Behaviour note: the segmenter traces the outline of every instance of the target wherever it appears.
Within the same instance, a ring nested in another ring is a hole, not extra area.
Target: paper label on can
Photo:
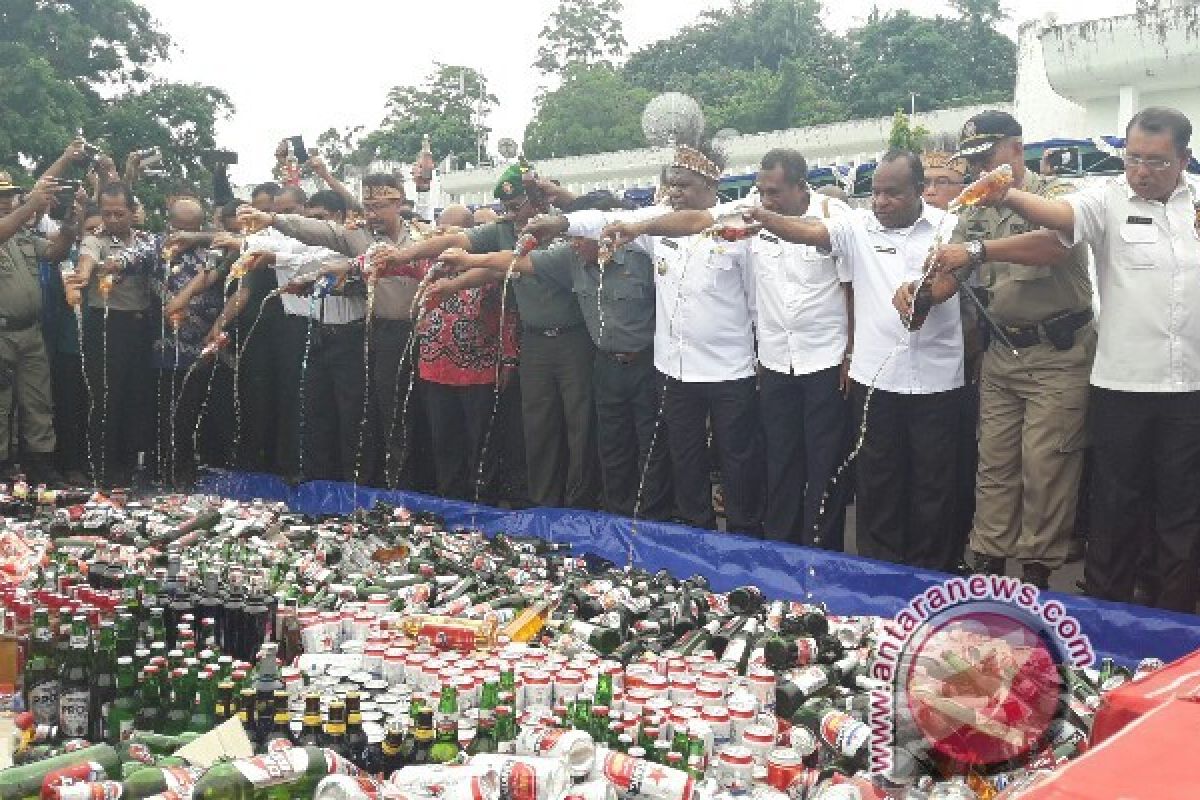
[[[847,757],[852,757],[864,746],[870,736],[870,728],[844,712],[835,710],[828,712],[822,716],[820,725],[821,735],[825,742],[836,751]]]
[[[608,750],[604,755],[602,766],[602,773],[605,779],[620,790],[629,791],[633,782],[635,768],[638,764],[637,760],[623,753]]]
[[[29,706],[37,724],[58,725],[60,683],[56,680],[48,680],[38,684],[29,690]]]
[[[62,735],[68,737],[84,737],[88,736],[89,719],[90,692],[85,690],[75,690],[60,693],[59,698],[59,728]]]
[[[162,775],[168,791],[182,795],[190,795],[192,788],[196,783],[201,771],[180,767],[167,767],[162,770]]]
[[[538,800],[538,783],[536,771],[532,765],[514,760],[510,760],[505,762],[500,772],[500,795],[503,800]]]

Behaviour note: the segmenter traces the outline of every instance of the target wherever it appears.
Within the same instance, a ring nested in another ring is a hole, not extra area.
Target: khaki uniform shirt
[[[1076,245],[1069,254],[1070,265],[1030,266],[988,261],[976,270],[976,285],[986,290],[988,310],[999,324],[1015,326],[1032,325],[1063,313],[1082,311],[1091,308],[1092,295],[1085,245]],[[986,241],[1028,232],[1037,228],[1010,209],[973,207],[962,210],[951,241],[958,243],[980,239]],[[1057,197],[1071,192],[1071,186],[1060,179],[1043,177],[1026,170],[1021,189],[1046,197]]]
[[[0,316],[4,321],[4,328],[20,328],[37,321],[41,311],[42,300],[39,273],[39,259],[43,257],[49,247],[49,242],[26,231],[22,231],[0,244]]]
[[[119,274],[107,298],[107,307],[114,311],[144,311],[151,306],[151,292],[147,275],[143,273],[132,272],[124,274]],[[129,245],[113,241],[113,237],[88,235],[83,240],[80,247],[80,255],[89,255],[95,262],[88,287],[87,302],[90,307],[103,308],[106,304],[103,296],[99,289],[99,280],[103,273],[103,266],[109,256],[117,255],[128,249]],[[135,232],[134,236],[143,235]]]

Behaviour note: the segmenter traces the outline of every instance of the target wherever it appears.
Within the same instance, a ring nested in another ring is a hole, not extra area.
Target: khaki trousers
[[[995,340],[984,356],[980,385],[979,455],[976,489],[976,509],[971,537],[971,550],[985,556],[1010,557],[1056,569],[1064,564],[1074,523],[1086,442],[1085,423],[1090,372],[1097,338],[1091,323],[1076,332],[1074,347],[1062,352],[1045,343],[1021,349],[1019,359]]]
[[[28,453],[37,454],[53,453],[55,446],[50,370],[40,325],[35,325],[25,330],[13,332],[0,331],[0,461],[9,460],[14,438],[12,430],[14,398],[19,411],[19,424],[21,438]]]

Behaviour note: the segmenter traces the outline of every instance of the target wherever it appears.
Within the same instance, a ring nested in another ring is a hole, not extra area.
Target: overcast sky
[[[520,140],[532,110],[540,76],[529,66],[535,58],[538,33],[558,0],[459,0],[449,3],[378,0],[207,0],[203,2],[141,0],[176,43],[171,60],[155,72],[169,80],[206,83],[227,91],[237,108],[236,116],[218,127],[219,145],[239,152],[242,160],[233,177],[239,184],[261,179],[270,168],[275,143],[284,136],[303,134],[309,143],[328,127],[377,126],[382,118],[387,90],[394,85],[419,83],[435,61],[471,66],[484,72],[500,104],[490,117],[492,149],[500,136]],[[624,0],[623,28],[631,50],[669,36],[695,19],[702,9],[729,7],[731,0]],[[1005,31],[1013,36],[1018,22],[1055,11],[1063,22],[1132,12],[1135,0],[1003,0],[1011,16]],[[824,0],[829,26],[840,31],[861,23],[874,4],[885,10],[904,8],[926,16],[947,12],[948,4],[939,0]]]

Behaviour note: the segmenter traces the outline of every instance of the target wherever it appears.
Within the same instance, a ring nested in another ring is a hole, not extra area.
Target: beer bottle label
[[[846,757],[854,757],[866,744],[870,735],[870,730],[868,726],[842,711],[830,710],[821,717],[820,728],[821,738],[838,753]]]
[[[89,721],[90,692],[86,690],[69,690],[61,693],[59,697],[59,727],[63,735],[67,737],[84,737],[88,735]]]
[[[308,770],[308,754],[304,748],[293,748],[288,750],[279,751],[252,758],[235,760],[234,765],[256,789],[293,782]]]
[[[36,723],[47,725],[58,725],[60,683],[56,680],[46,680],[32,687],[29,692],[30,709],[34,716]]]

